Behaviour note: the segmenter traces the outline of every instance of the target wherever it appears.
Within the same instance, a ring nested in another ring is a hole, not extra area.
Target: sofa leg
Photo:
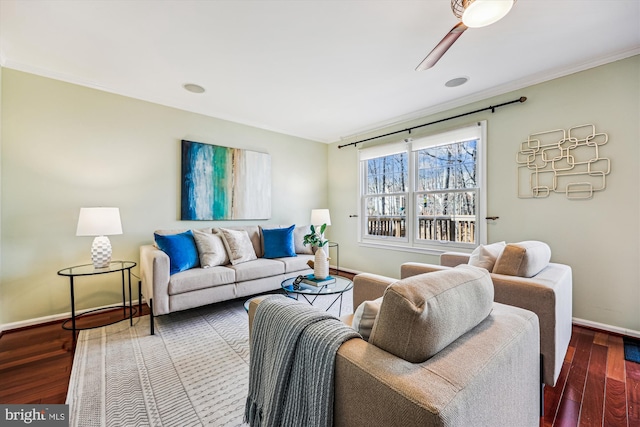
[[[142,300],[141,285],[141,281],[138,281],[138,299],[139,303],[138,312],[138,316],[141,317],[142,315]]]
[[[150,335],[154,335],[154,323],[153,304],[153,299],[151,298],[149,299],[150,315]]]

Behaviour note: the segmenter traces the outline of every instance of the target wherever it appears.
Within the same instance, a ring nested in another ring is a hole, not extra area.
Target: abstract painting
[[[271,158],[269,154],[246,150],[182,140],[181,220],[232,220],[269,219],[271,215]]]

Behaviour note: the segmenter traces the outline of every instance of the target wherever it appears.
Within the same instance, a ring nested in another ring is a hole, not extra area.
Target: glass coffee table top
[[[340,276],[331,276],[337,281],[328,285],[316,287],[309,285],[300,284],[297,289],[294,285],[295,277],[284,280],[281,284],[283,290],[288,293],[312,295],[323,295],[340,294],[350,290],[353,286],[353,282],[350,280]]]

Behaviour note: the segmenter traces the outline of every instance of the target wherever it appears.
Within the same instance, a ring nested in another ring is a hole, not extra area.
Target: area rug
[[[626,337],[623,337],[624,345],[625,360],[630,361],[637,363],[640,363],[640,340]]]
[[[70,405],[70,425],[79,427],[134,426],[181,426],[241,426],[248,386],[249,360],[248,317],[243,307],[244,300],[234,300],[158,317],[154,336],[149,335],[149,316],[137,318],[132,328],[127,321],[105,327],[81,332],[78,340],[66,403]],[[352,312],[352,297],[350,292],[344,297],[343,314]],[[321,308],[323,301],[316,301]]]

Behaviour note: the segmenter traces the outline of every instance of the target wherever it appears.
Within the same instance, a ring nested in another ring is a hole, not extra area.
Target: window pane
[[[461,192],[444,192],[421,194],[416,196],[417,216],[417,239],[424,240],[441,240],[465,243],[475,243],[476,213],[476,191],[463,191]]]
[[[408,191],[408,154],[405,152],[396,154],[367,160],[366,163],[367,176],[366,187],[366,194],[379,194],[400,193]]]
[[[365,205],[367,221],[366,234],[378,236],[406,237],[406,218],[405,214],[406,196],[382,196],[380,197],[367,197],[365,200]]]
[[[417,151],[418,178],[417,191],[423,191],[464,188],[476,188],[476,175],[477,141],[474,140],[426,148]]]

